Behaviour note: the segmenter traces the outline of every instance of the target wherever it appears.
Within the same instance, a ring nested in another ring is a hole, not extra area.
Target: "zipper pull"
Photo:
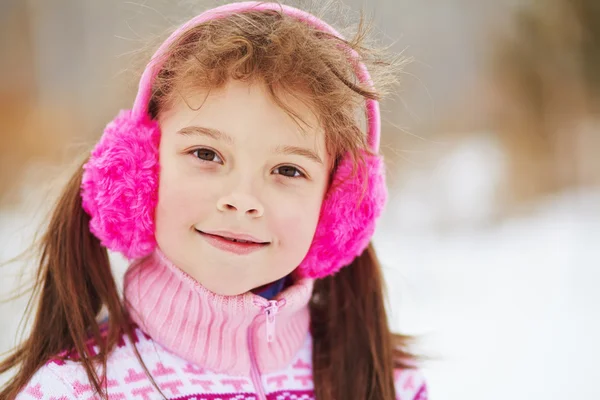
[[[276,316],[280,308],[284,306],[286,302],[285,299],[277,300],[269,300],[268,303],[269,303],[264,309],[266,316],[266,328],[267,342],[270,343],[274,341],[275,337],[275,332]]]

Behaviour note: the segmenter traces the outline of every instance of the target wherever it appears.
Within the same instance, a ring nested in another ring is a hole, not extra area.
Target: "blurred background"
[[[423,367],[433,399],[599,399],[600,274],[600,19],[599,0],[344,0],[350,16],[362,7],[373,16],[382,42],[416,60],[406,69],[399,92],[383,104],[383,151],[387,160],[391,199],[375,238],[388,283],[390,311],[395,330],[418,336],[418,351],[430,357]],[[55,200],[55,196],[81,156],[100,137],[103,127],[121,109],[131,106],[140,72],[155,43],[173,26],[205,8],[223,3],[214,1],[122,0],[0,0],[0,247],[0,263],[23,251]],[[26,298],[0,305],[0,353],[14,346]],[[0,269],[0,296],[6,296],[25,279],[19,272],[32,266],[15,263]],[[114,254],[115,275],[121,277],[126,264]]]

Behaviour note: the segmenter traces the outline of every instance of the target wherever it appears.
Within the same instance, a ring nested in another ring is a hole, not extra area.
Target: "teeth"
[[[234,242],[245,243],[254,243],[254,242],[242,240],[227,238],[226,239]]]

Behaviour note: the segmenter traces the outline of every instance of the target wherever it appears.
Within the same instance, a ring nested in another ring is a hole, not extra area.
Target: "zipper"
[[[247,338],[251,364],[251,379],[257,392],[258,400],[266,400],[266,394],[262,383],[260,370],[258,366],[253,337],[254,337],[254,333],[258,326],[258,319],[265,315],[266,333],[266,339],[268,343],[274,341],[276,333],[275,330],[276,316],[280,308],[284,306],[286,303],[285,299],[277,300],[267,300],[263,298],[256,298],[254,304],[261,308],[261,313],[258,314],[249,328]]]

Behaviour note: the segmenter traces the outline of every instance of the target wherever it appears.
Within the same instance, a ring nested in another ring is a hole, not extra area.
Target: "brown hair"
[[[400,58],[386,58],[385,51],[365,45],[369,27],[365,26],[362,16],[353,39],[346,41],[316,30],[280,12],[253,11],[207,22],[186,32],[168,50],[169,55],[154,84],[149,113],[155,118],[166,110],[179,98],[196,89],[218,89],[231,79],[264,83],[273,99],[293,118],[298,117],[277,97],[280,90],[303,99],[315,113],[326,134],[327,150],[337,159],[347,151],[360,163],[359,150],[366,149],[365,134],[357,122],[366,98],[379,99],[395,83],[404,60]],[[16,377],[0,391],[0,398],[12,399],[47,361],[66,349],[75,349],[93,386],[103,397],[107,396],[103,372],[99,374],[94,367],[97,361],[106,372],[107,358],[122,334],[127,334],[134,344],[131,326],[111,272],[107,251],[88,230],[89,217],[82,208],[80,194],[82,171],[80,167],[65,188],[54,210],[48,227],[38,246],[40,258],[32,296],[38,299],[37,313],[29,337],[0,364],[0,373],[18,367]],[[347,399],[351,398],[391,400],[395,398],[393,374],[395,368],[411,368],[416,358],[407,351],[408,338],[390,333],[384,303],[384,284],[380,267],[373,249],[370,245],[367,250],[337,274],[317,281],[310,304],[315,394],[317,399]],[[358,82],[342,44],[357,51],[372,75],[374,86],[370,87]],[[103,306],[109,314],[107,333],[101,333],[97,316]],[[85,343],[91,336],[100,350],[92,351]]]

